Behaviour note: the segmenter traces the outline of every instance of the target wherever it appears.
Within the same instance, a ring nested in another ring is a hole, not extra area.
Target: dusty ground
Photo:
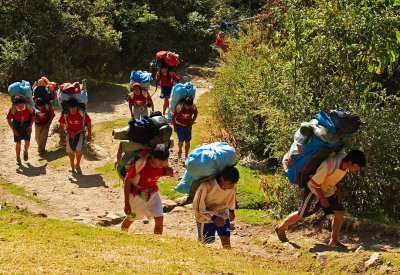
[[[18,167],[15,160],[14,145],[9,127],[1,123],[0,138],[3,142],[0,146],[0,157],[2,161],[0,176],[5,181],[24,187],[31,194],[35,194],[45,205],[40,205],[11,195],[0,188],[0,200],[15,204],[21,207],[25,207],[37,213],[43,213],[53,218],[74,220],[92,225],[106,216],[115,217],[123,216],[123,194],[121,188],[113,187],[114,183],[105,180],[95,169],[114,159],[114,150],[102,150],[102,159],[98,161],[83,160],[82,166],[83,174],[79,175],[68,172],[68,166],[62,165],[56,166],[48,165],[46,161],[52,161],[65,157],[64,149],[54,149],[41,158],[36,154],[37,146],[33,138],[29,160]],[[282,250],[295,250],[296,244],[284,246],[273,253],[267,251],[266,246],[274,247],[277,242],[272,225],[264,226],[255,226],[236,221],[232,239],[233,246],[251,253],[268,257],[277,257]],[[191,205],[183,207],[177,207],[165,216],[164,234],[174,236],[185,236],[191,239],[197,239],[197,232]],[[105,121],[129,117],[128,107],[121,97],[104,100],[91,97],[90,101],[98,103],[89,105],[88,111],[94,124]],[[329,250],[323,243],[327,241],[329,234],[325,229],[320,232],[301,230],[297,230],[289,235],[293,239],[301,239],[302,243],[313,248],[317,247],[315,252],[322,249]],[[152,220],[148,223],[138,222],[133,224],[131,231],[137,234],[152,232],[153,227]],[[210,88],[210,84],[204,79],[196,77],[193,81],[197,87],[197,98]],[[176,146],[172,153],[170,162],[175,171],[176,178],[182,174],[184,168],[181,162],[176,162]],[[355,248],[362,242],[356,237],[345,240],[350,248]],[[157,110],[162,110],[162,102],[157,91],[153,98]],[[110,133],[110,140],[101,140],[110,148],[116,148],[118,142],[112,141]],[[49,148],[56,146],[58,142],[58,137],[53,135],[49,140]],[[298,257],[293,252],[291,257]],[[149,91],[154,92],[154,86]],[[369,246],[374,247],[373,242]]]

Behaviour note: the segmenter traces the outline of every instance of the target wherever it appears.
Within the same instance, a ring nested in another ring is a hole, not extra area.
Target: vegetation
[[[310,121],[320,109],[327,111],[340,107],[356,112],[366,123],[349,141],[347,148],[359,148],[367,154],[368,167],[361,176],[347,177],[345,185],[346,207],[359,214],[384,214],[397,219],[400,214],[400,203],[394,198],[399,192],[400,150],[398,144],[400,130],[397,126],[400,118],[400,102],[397,93],[399,89],[400,21],[399,9],[393,6],[393,1],[348,0],[344,1],[279,1],[270,2],[263,7],[263,18],[258,24],[252,23],[243,27],[238,40],[231,40],[231,50],[223,56],[225,61],[220,67],[214,91],[218,104],[217,116],[243,154],[252,153],[260,158],[280,160],[289,148],[295,131],[302,121]],[[279,188],[283,197],[288,192],[288,188]]]
[[[0,179],[0,188],[6,190],[14,195],[24,198],[37,203],[42,204],[43,202],[35,196],[29,195],[25,189],[19,186],[12,184]]]

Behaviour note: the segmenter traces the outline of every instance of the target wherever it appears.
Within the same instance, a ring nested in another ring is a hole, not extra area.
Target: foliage
[[[367,122],[357,134],[353,135],[349,142],[348,148],[359,148],[367,153],[368,167],[362,177],[358,176],[348,177],[345,183],[347,207],[362,213],[384,213],[397,218],[400,214],[400,205],[393,196],[399,192],[399,173],[400,154],[398,143],[400,132],[398,125],[400,104],[397,96],[399,79],[399,60],[400,50],[398,36],[400,25],[398,10],[394,9],[392,1],[349,0],[343,1],[277,1],[270,2],[262,8],[270,22],[263,20],[261,24],[249,24],[243,28],[239,39],[231,41],[232,50],[224,55],[225,62],[219,70],[214,91],[218,103],[217,116],[244,154],[253,151],[259,158],[274,158],[281,159],[291,144],[295,130],[301,122],[311,120],[320,109],[327,111],[341,106],[359,114],[361,118]],[[278,205],[276,211],[282,213],[289,209]],[[283,187],[275,192],[288,192]],[[290,195],[286,199],[291,200]]]

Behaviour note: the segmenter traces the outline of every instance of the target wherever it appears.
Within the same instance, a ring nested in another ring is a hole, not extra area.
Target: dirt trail
[[[103,158],[99,161],[82,160],[83,175],[79,175],[68,172],[68,165],[51,166],[46,161],[53,161],[65,156],[65,149],[61,148],[57,150],[49,152],[41,159],[37,154],[37,144],[32,137],[29,160],[18,167],[15,160],[14,145],[11,132],[7,126],[2,125],[0,132],[0,138],[3,142],[0,147],[0,157],[2,161],[0,173],[0,178],[8,182],[24,187],[30,195],[34,193],[45,204],[44,206],[12,196],[8,192],[0,190],[0,202],[5,201],[28,208],[34,212],[45,213],[48,217],[73,220],[93,225],[100,219],[108,215],[115,218],[123,217],[123,194],[121,188],[113,187],[113,183],[106,180],[94,169],[103,165],[113,159],[114,151],[103,151]],[[272,226],[253,226],[237,221],[232,236],[232,245],[253,254],[269,257],[276,257],[282,249],[274,253],[266,253],[265,245],[273,244],[277,241]],[[183,207],[179,206],[165,216],[164,234],[172,236],[184,236],[191,239],[197,239],[197,232],[191,205]],[[94,124],[105,121],[129,117],[128,105],[120,98],[109,100],[103,100],[90,97],[91,102],[98,101],[102,103],[90,105],[88,111]],[[292,234],[293,238],[302,238],[302,242],[308,243],[323,242],[328,234],[326,230],[319,234],[301,231]],[[142,222],[133,223],[132,232],[139,233],[152,233],[153,225],[151,220],[147,225]],[[197,88],[197,98],[210,88],[210,84],[201,77],[192,79]],[[176,146],[171,155],[171,162],[177,174],[182,174],[183,166],[174,162],[176,158]],[[153,97],[156,110],[162,110],[163,101],[159,97],[159,91]],[[54,134],[48,141],[48,149],[58,143],[58,137]],[[285,255],[286,260],[297,257],[295,252],[289,256]],[[113,107],[106,109],[111,111],[102,112],[102,106]],[[356,246],[356,240],[352,240],[352,247]],[[291,249],[291,245],[282,250]],[[154,92],[154,86],[149,91]]]

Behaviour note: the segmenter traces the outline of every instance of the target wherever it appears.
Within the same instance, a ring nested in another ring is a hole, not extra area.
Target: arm
[[[175,122],[176,118],[176,113],[175,108],[173,112],[172,111],[171,120],[171,124],[172,122],[174,132],[176,132],[177,128],[176,130],[176,120]]]
[[[48,122],[45,124],[45,128],[50,128],[50,126],[55,116],[54,110],[53,109],[49,103],[49,105],[50,117]]]
[[[195,107],[195,110],[192,120],[191,124],[193,125],[195,122],[197,118],[198,114],[197,108],[195,105],[194,109]]]
[[[66,140],[65,142],[65,135],[64,126],[65,124],[60,122],[59,124],[59,128],[60,140],[62,144],[65,144]]]
[[[131,179],[127,176],[126,175],[124,182],[124,212],[128,215],[132,214],[131,213],[131,208],[129,203],[130,185],[130,181]]]
[[[132,110],[133,105],[132,104],[132,100],[131,102],[130,97],[128,98],[129,110],[132,118],[134,116]]]
[[[87,127],[87,132],[88,132],[86,141],[89,142],[91,141],[92,128],[91,130],[91,121],[90,121],[86,123]]]
[[[19,135],[13,124],[12,125],[12,120],[11,119],[7,119],[7,121],[15,136],[18,136]]]
[[[149,103],[152,110],[153,113],[154,111],[154,104],[151,97],[149,93],[147,93],[147,95],[148,103]]]
[[[35,120],[35,113],[34,110],[31,114],[31,118],[30,123],[27,129],[27,133],[31,134],[32,130],[32,126]]]
[[[166,167],[164,170],[164,176],[173,177],[173,169],[170,167]]]
[[[318,167],[317,171],[312,177],[309,182],[316,192],[319,199],[320,199],[321,205],[324,208],[328,207],[329,205],[327,198],[325,196],[322,191],[321,186],[325,180],[327,176],[328,172],[327,169],[326,162],[324,162]]]
[[[230,221],[234,221],[235,220],[235,216],[236,200],[236,188],[234,189],[235,191],[234,196],[232,198],[229,205],[229,219]]]
[[[207,210],[205,201],[207,194],[207,185],[204,183],[199,186],[199,187],[195,195],[195,196],[193,204],[195,209],[196,215],[197,216],[201,217],[202,219],[210,221],[214,221],[217,226],[217,221],[218,223],[220,219],[224,220],[222,218],[217,216],[216,213]],[[225,223],[225,221],[222,222]]]
[[[336,195],[340,203],[343,203],[344,202],[344,198],[343,198],[341,190],[342,190],[341,182],[340,184],[339,182],[336,186],[337,188],[335,192],[335,197]]]

